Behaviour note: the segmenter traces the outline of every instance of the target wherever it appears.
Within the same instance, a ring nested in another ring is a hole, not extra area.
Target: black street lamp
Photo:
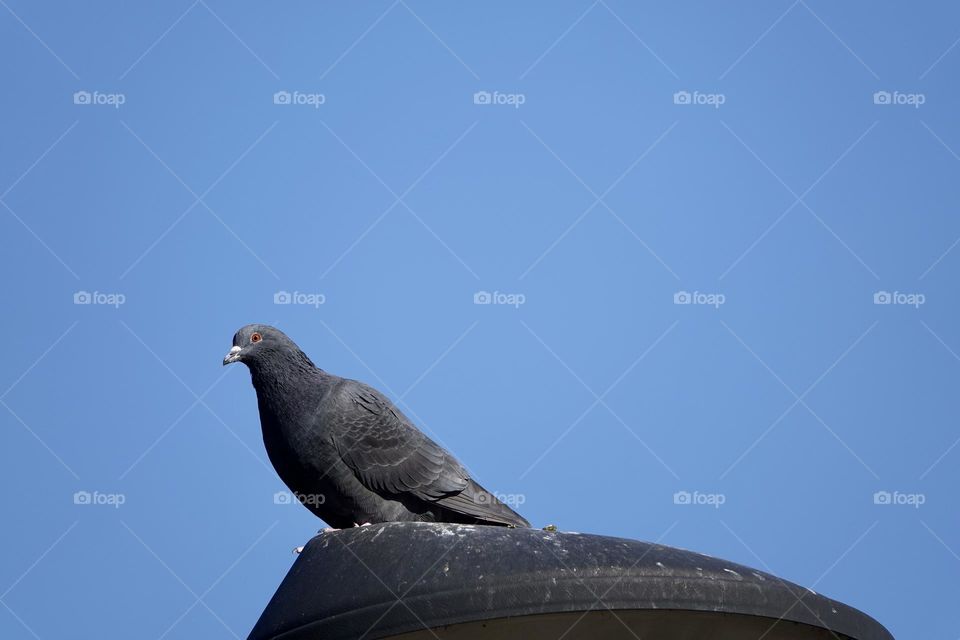
[[[310,541],[292,567],[249,636],[250,640],[299,640],[377,638],[468,640],[479,638],[547,640],[658,638],[749,640],[893,640],[886,628],[864,613],[772,575],[723,560],[667,546],[613,537],[484,526],[416,523],[386,523],[322,534]]]

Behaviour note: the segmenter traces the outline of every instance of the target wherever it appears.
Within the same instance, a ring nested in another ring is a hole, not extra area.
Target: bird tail
[[[530,523],[490,492],[470,478],[466,487],[459,493],[443,497],[437,500],[437,504],[449,510],[466,516],[477,524],[487,524],[530,528]]]

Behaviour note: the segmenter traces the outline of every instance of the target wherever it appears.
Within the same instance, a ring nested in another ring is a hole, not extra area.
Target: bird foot
[[[357,527],[362,527],[369,526],[373,523],[367,522],[360,524],[355,523],[354,525],[355,529]]]

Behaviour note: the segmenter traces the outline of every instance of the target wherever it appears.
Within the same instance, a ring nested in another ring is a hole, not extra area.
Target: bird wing
[[[339,417],[342,423],[333,436],[342,459],[364,485],[374,491],[395,494],[411,494],[423,500],[434,501],[463,491],[470,483],[468,472],[452,455],[420,431],[380,393],[364,384],[351,381],[338,393]]]
[[[342,459],[366,487],[381,494],[411,495],[421,500],[434,503],[446,509],[484,521],[516,526],[529,527],[527,521],[470,478],[465,468],[447,451],[420,431],[386,398],[373,388],[355,381],[346,381],[337,397],[339,428],[335,430],[334,441]]]

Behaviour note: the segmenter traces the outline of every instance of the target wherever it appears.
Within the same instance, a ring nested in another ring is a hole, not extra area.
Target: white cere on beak
[[[237,346],[233,346],[225,357],[223,361],[223,365],[229,364],[236,361],[239,357],[241,347]]]

